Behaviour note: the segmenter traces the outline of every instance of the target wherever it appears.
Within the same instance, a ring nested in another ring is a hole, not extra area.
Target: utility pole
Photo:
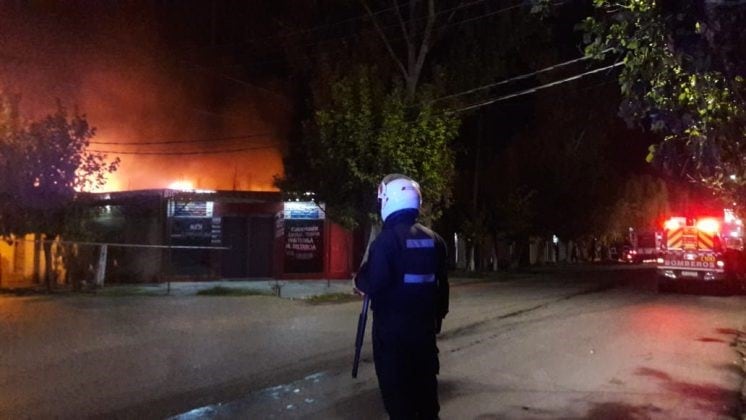
[[[480,110],[477,125],[477,131],[474,158],[473,190],[472,193],[472,220],[480,220],[478,213],[479,207],[478,203],[479,191],[479,179],[480,161],[481,147],[483,134],[484,114],[484,110]],[[470,252],[469,269],[473,272],[476,268],[476,262],[477,238],[473,237]]]

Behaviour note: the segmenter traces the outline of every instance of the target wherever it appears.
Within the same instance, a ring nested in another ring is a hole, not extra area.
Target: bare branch
[[[406,26],[399,8],[398,1],[396,0],[392,0],[393,6],[395,10],[404,38],[408,46],[410,43],[409,32],[407,31]]]
[[[393,60],[398,66],[404,77],[406,79],[408,78],[408,74],[407,70],[403,64],[394,51],[392,46],[385,34],[378,23],[371,10],[367,4],[365,0],[360,0],[363,6],[371,19],[376,30],[382,40],[390,55]]]
[[[433,32],[433,29],[436,19],[434,0],[428,0],[428,14],[427,21],[423,37],[422,43],[420,47],[415,68],[411,76],[415,79],[412,84],[416,84],[418,78],[430,48],[431,37]]]
[[[414,68],[415,62],[415,51],[416,47],[415,44],[416,40],[414,39],[416,35],[416,23],[417,19],[415,19],[416,11],[418,0],[409,0],[409,31],[413,38],[407,45],[407,51],[408,67],[409,74],[412,74]]]

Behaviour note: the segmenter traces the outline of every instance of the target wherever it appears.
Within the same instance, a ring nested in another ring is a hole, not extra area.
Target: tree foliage
[[[646,127],[659,135],[663,141],[651,147],[649,159],[666,169],[707,187],[741,206],[746,205],[746,142],[746,109],[744,76],[746,61],[742,53],[746,44],[746,30],[742,23],[746,17],[746,7],[740,2],[735,3],[708,1],[687,2],[642,0],[595,0],[596,16],[585,19],[579,27],[585,32],[586,54],[599,58],[611,55],[619,57],[624,64],[618,80],[624,98],[619,111],[628,123]]]
[[[605,237],[613,239],[623,238],[630,227],[636,230],[653,230],[660,229],[662,220],[670,213],[670,205],[668,188],[663,180],[647,175],[631,176],[624,185],[619,197],[610,210],[606,226]]]
[[[313,97],[315,113],[305,126],[304,140],[292,165],[288,166],[286,179],[280,182],[283,189],[302,191],[314,191],[319,199],[326,203],[329,216],[349,228],[365,222],[375,207],[375,188],[387,173],[404,173],[416,179],[422,186],[424,199],[428,206],[424,215],[435,219],[450,202],[450,179],[453,173],[453,161],[449,143],[457,134],[458,120],[437,110],[425,101],[410,106],[405,89],[399,86],[389,88],[376,77],[376,68],[361,66],[356,71],[331,78],[330,92],[319,92]]]
[[[81,210],[74,208],[77,192],[103,184],[105,175],[117,169],[119,160],[108,161],[104,155],[88,152],[87,147],[95,132],[83,115],[71,114],[58,103],[56,112],[36,120],[24,120],[19,112],[19,96],[3,94],[0,101],[0,235],[12,234],[41,233],[52,235],[62,234],[77,225],[70,218]]]

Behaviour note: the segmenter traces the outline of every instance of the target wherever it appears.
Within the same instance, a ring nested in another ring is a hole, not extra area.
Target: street
[[[81,417],[198,418],[385,418],[373,370],[369,335],[366,339],[358,380],[349,377],[359,302],[313,305],[302,301],[263,296],[227,297],[180,296],[146,297],[57,296],[51,297],[0,297],[0,335],[3,340],[0,363],[0,418]],[[743,374],[740,358],[732,344],[746,328],[746,297],[714,294],[657,293],[652,269],[594,269],[566,271],[550,270],[515,276],[504,282],[453,282],[451,308],[439,341],[441,356],[440,393],[443,419],[604,419],[608,418],[663,419],[730,419],[740,415]]]

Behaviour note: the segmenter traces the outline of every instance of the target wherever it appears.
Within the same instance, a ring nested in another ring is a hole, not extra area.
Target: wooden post
[[[108,245],[105,244],[100,246],[98,262],[94,280],[96,287],[103,287],[105,278],[107,261]]]

